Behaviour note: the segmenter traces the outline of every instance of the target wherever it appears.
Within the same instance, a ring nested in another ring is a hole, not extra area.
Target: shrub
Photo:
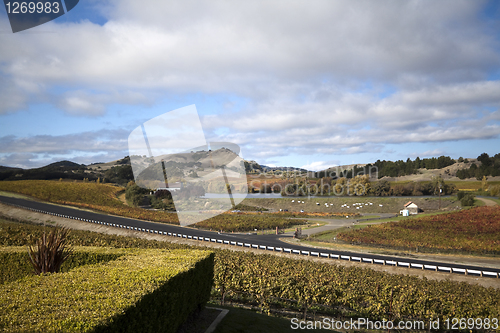
[[[213,282],[213,254],[207,251],[165,250],[143,250],[103,264],[83,266],[66,273],[37,275],[0,286],[0,326],[3,332],[175,332],[192,312],[200,307],[209,299],[211,286]]]
[[[500,186],[494,186],[490,188],[490,195],[493,196],[498,196],[500,192]]]
[[[467,193],[460,200],[462,206],[473,206],[474,204],[474,195]]]
[[[72,248],[67,246],[67,236],[70,230],[66,228],[56,228],[51,230],[47,237],[45,231],[36,243],[36,249],[31,246],[28,247],[28,252],[30,261],[34,269],[36,274],[47,273],[52,273],[59,272],[62,263],[68,259],[72,252]]]
[[[22,278],[35,275],[32,265],[29,261],[29,257],[24,246],[9,246],[7,247],[0,247],[0,285],[6,283],[18,280]],[[86,247],[74,247],[74,251],[70,257],[61,265],[60,272],[67,272],[73,269],[81,266],[100,263],[114,260],[130,252],[129,250],[104,248]]]

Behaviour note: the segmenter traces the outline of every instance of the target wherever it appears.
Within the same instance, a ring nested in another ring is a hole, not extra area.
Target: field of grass
[[[459,252],[477,254],[500,254],[500,207],[477,207],[458,212],[406,219],[396,222],[367,226],[361,229],[342,232],[336,235],[337,239],[348,243],[373,246],[380,246],[397,249],[418,249],[418,251],[445,252]]]
[[[362,197],[342,197],[312,198],[308,199],[307,197],[299,198],[247,198],[243,201],[246,205],[266,207],[271,210],[287,209],[290,212],[303,210],[306,212],[323,212],[356,213],[372,214],[389,213],[398,213],[408,201],[412,201],[425,211],[433,211],[438,209],[439,205],[439,197]],[[460,206],[460,204],[456,197],[441,198],[441,208]],[[353,205],[361,202],[362,205]],[[328,204],[328,207],[324,204]]]
[[[460,190],[464,190],[475,191],[479,190],[482,186],[482,182],[480,181],[473,180],[469,181],[453,181],[449,182],[452,183]],[[500,185],[500,181],[488,181],[488,184],[490,187]]]

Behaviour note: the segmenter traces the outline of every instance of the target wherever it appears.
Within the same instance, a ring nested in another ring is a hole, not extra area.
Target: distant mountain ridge
[[[266,166],[252,160],[244,160],[245,169],[246,173],[259,173],[281,171],[297,171],[301,173],[307,173],[311,177],[318,178],[327,177],[332,172],[338,172],[340,176],[350,174],[349,178],[363,170],[376,167],[378,172],[378,178],[384,178],[390,180],[410,180],[414,179],[425,180],[435,175],[439,175],[448,178],[457,177],[461,179],[474,177],[480,179],[484,176],[500,176],[500,154],[491,157],[484,153],[476,158],[460,158],[456,160],[446,156],[435,157],[422,159],[391,161],[377,161],[371,164],[354,164],[331,167],[322,171],[314,172],[302,168],[290,167]],[[134,178],[130,164],[130,156],[121,159],[104,163],[93,163],[88,165],[80,164],[66,160],[55,162],[39,168],[26,169],[4,166],[0,166],[0,180],[43,179],[67,179],[82,180],[87,179],[91,181],[98,180],[125,184]],[[206,166],[209,152],[201,151],[193,154],[190,162],[179,153],[179,164],[184,160],[189,163],[193,164],[192,168]],[[234,153],[226,148],[222,148],[216,151],[211,152],[214,156],[221,155],[221,161],[231,157],[229,155]]]

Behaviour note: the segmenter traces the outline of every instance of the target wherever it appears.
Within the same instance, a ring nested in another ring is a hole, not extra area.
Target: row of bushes
[[[28,253],[26,247],[16,246],[11,246],[7,247],[0,247],[0,284],[11,282],[22,278],[28,276],[34,275],[34,270],[29,261]],[[122,249],[87,247],[76,247],[70,257],[61,266],[61,272],[67,272],[77,267],[85,265],[96,264],[114,260],[132,251],[126,251]]]
[[[173,332],[188,318],[189,314],[198,309],[209,300],[211,287],[213,282],[213,253],[200,250],[146,250],[134,251],[128,250],[126,255],[122,250],[117,252],[121,257],[115,260],[77,267],[64,273],[46,274],[29,276],[0,286],[0,329],[4,332]],[[8,256],[19,257],[14,250],[3,252]],[[95,249],[98,254],[102,249]]]

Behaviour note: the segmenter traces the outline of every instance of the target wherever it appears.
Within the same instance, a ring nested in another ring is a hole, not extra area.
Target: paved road
[[[383,264],[421,269],[444,271],[452,269],[454,273],[463,274],[467,268],[469,275],[482,275],[486,277],[499,277],[500,269],[485,267],[446,263],[391,256],[349,252],[350,251],[336,251],[289,244],[278,240],[284,235],[258,235],[222,234],[161,223],[150,222],[121,217],[107,215],[75,209],[73,208],[17,198],[0,196],[0,202],[38,211],[49,214],[81,220],[85,223],[95,223],[153,233],[161,233],[170,236],[218,243],[274,251],[289,252],[293,254],[313,256],[378,264]]]

